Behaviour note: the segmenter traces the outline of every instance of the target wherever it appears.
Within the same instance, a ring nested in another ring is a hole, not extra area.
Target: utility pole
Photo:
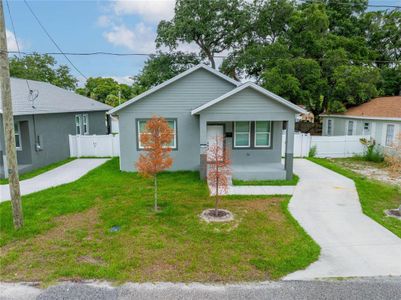
[[[9,180],[9,184],[12,208],[14,228],[18,229],[23,226],[23,217],[19,181],[15,139],[14,124],[11,95],[10,78],[9,65],[7,47],[7,42],[5,24],[3,9],[3,1],[0,0],[0,69],[1,91],[1,95],[3,116],[3,120],[5,143]]]

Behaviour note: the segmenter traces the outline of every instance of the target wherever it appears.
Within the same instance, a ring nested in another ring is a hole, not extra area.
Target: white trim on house
[[[345,123],[347,124],[346,129],[345,135],[350,136],[351,136],[355,135],[356,121],[354,120],[349,120]],[[350,123],[352,122],[352,128],[351,128],[350,127]],[[350,132],[350,128],[351,129],[351,133]]]
[[[84,135],[89,135],[89,118],[88,114],[83,114],[82,117],[82,130]]]
[[[75,121],[75,129],[76,135],[82,135],[82,118],[81,114],[76,114],[74,119]]]
[[[342,115],[326,115],[322,114],[321,117],[330,118],[344,118],[357,119],[372,120],[397,121],[401,121],[401,118],[393,117],[380,117],[364,116],[360,116]]]
[[[254,147],[257,148],[270,148],[271,146],[271,138],[272,126],[272,122],[270,121],[254,121]],[[263,134],[268,135],[268,141],[267,139],[268,144],[266,145],[257,145],[257,134]],[[259,122],[267,122],[269,125],[269,130],[267,131],[261,132],[257,132],[257,123]]]
[[[19,146],[15,145],[16,146],[16,150],[21,151],[22,149],[22,142],[21,135],[20,122],[15,122],[14,125],[14,135],[15,137],[18,136],[18,138],[19,139],[15,138],[16,144],[18,140],[18,142]]]
[[[202,105],[191,112],[192,115],[197,114],[203,110],[239,92],[249,87],[277,101],[286,106],[299,113],[307,113],[307,111],[285,99],[259,86],[252,82],[247,82],[243,84],[223,95]]]
[[[181,73],[174,77],[156,86],[137,96],[108,111],[107,114],[113,114],[127,106],[151,94],[172,83],[192,73],[197,70],[202,68],[233,84],[238,87],[241,83],[210,67],[203,64],[198,65],[193,67],[182,73]]]

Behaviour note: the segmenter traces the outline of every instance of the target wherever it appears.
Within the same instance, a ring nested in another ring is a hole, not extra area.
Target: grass
[[[36,169],[30,172],[25,173],[20,175],[19,178],[21,180],[29,179],[51,170],[56,168],[67,163],[72,161],[76,159],[74,158],[67,158],[67,159],[54,163],[38,169]],[[0,179],[0,184],[8,184],[8,179]]]
[[[213,207],[213,198],[209,197],[206,185],[195,172],[174,172],[161,174],[158,181],[161,211],[157,213],[152,211],[153,184],[134,173],[126,173],[118,171],[118,159],[112,159],[74,183],[50,189],[23,197],[25,225],[21,231],[13,230],[10,201],[0,204],[0,281],[40,281],[47,283],[58,280],[101,279],[119,282],[130,281],[143,282],[147,281],[198,282],[232,282],[277,279],[296,270],[304,268],[317,259],[320,251],[319,246],[311,239],[291,216],[287,209],[289,196],[230,196],[222,198],[221,207],[233,212],[236,217],[234,222],[223,224],[209,224],[200,221],[199,215],[204,209]],[[109,232],[112,226],[120,226],[120,232]]]
[[[233,185],[242,186],[290,186],[297,185],[299,178],[296,174],[294,174],[292,179],[290,180],[257,180],[247,181],[243,180],[233,179]]]
[[[318,158],[308,158],[313,162],[317,163],[323,166],[347,177],[353,180],[355,183],[363,211],[366,215],[385,227],[401,238],[401,222],[395,218],[387,217],[383,212],[387,209],[398,208],[401,202],[401,190],[399,187],[387,184],[374,180],[369,179],[362,175],[356,173],[340,165],[333,160],[330,160]],[[340,162],[345,160],[341,159]]]

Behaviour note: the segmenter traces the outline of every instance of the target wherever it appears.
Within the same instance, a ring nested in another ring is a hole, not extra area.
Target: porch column
[[[200,127],[200,166],[199,170],[200,174],[200,179],[205,180],[207,176],[207,121],[203,118],[201,113],[199,117]]]
[[[287,121],[286,139],[286,143],[285,148],[286,146],[285,153],[285,162],[286,178],[287,180],[291,180],[293,176],[293,159],[294,139],[294,131],[295,123],[294,119],[292,119]]]

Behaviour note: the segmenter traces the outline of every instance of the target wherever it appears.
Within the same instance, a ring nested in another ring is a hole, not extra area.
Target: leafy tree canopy
[[[120,103],[122,103],[131,98],[135,95],[132,88],[128,85],[119,83],[111,78],[95,77],[90,77],[86,82],[85,86],[81,88],[77,88],[76,91],[79,94],[93,99],[110,105],[112,106],[116,106]]]
[[[20,78],[33,80],[47,82],[65,89],[71,90],[75,89],[78,80],[72,75],[71,75],[69,67],[65,65],[57,65],[55,58],[47,54],[43,55],[35,53],[34,54],[25,56],[21,58],[15,56],[9,59],[10,67],[10,76]]]

